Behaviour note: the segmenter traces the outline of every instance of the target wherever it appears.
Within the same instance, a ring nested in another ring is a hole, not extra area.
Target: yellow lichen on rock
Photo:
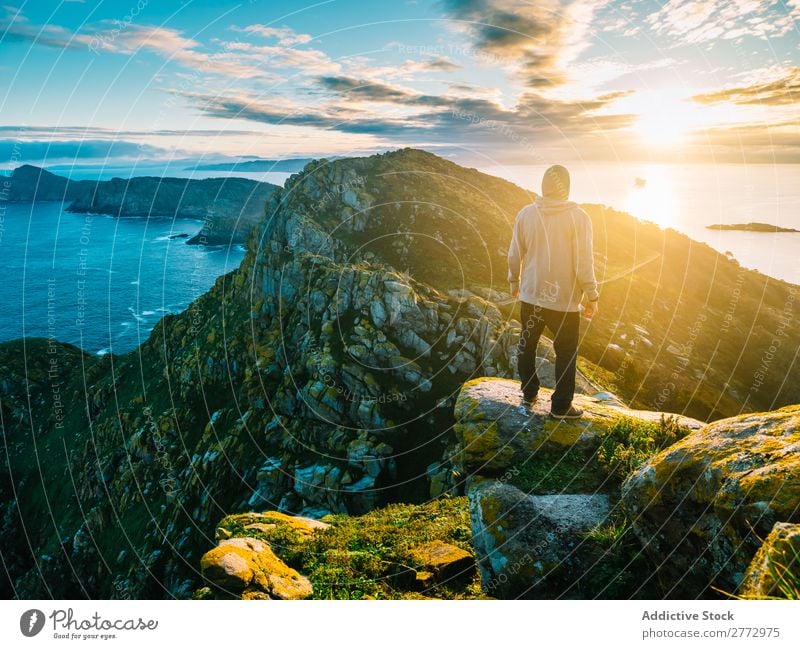
[[[541,387],[537,401],[530,407],[523,406],[521,399],[522,395],[519,382],[495,377],[486,377],[472,380],[464,384],[456,400],[454,429],[461,449],[458,458],[462,466],[471,473],[488,474],[501,472],[510,467],[523,464],[538,451],[562,452],[575,448],[591,454],[596,451],[605,433],[621,418],[626,417],[647,422],[658,422],[664,413],[634,410],[625,407],[617,401],[606,401],[584,395],[576,395],[573,402],[585,412],[580,420],[555,420],[550,417],[551,390]],[[690,418],[675,415],[678,424],[698,430],[703,424]]]
[[[254,575],[254,565],[252,559],[252,553],[249,549],[240,547],[236,545],[223,545],[229,540],[225,540],[217,547],[206,553],[201,560],[201,569],[204,577],[221,588],[239,590],[246,588],[252,582]]]
[[[312,586],[308,579],[281,561],[267,544],[257,539],[249,537],[236,537],[220,541],[218,546],[205,554],[201,560],[201,569],[204,577],[219,588],[240,592],[248,589],[248,598],[255,598],[252,591],[260,590],[271,598],[280,599],[303,599],[312,595]]]
[[[758,551],[747,569],[740,591],[740,596],[747,599],[776,598],[800,598],[800,524],[777,523]]]
[[[431,572],[439,581],[471,575],[475,567],[473,556],[468,552],[457,546],[438,540],[434,540],[413,548],[409,551],[409,555],[413,562],[422,569],[422,573],[418,573],[418,580],[424,572]]]
[[[763,538],[767,536],[776,522],[800,522],[800,406],[790,406],[772,412],[748,414],[717,421],[693,433],[654,457],[623,484],[623,501],[638,534],[653,557],[671,557],[669,562],[661,562],[662,579],[673,583],[674,595],[697,596],[712,582],[727,592],[735,591],[743,580],[745,570]]]

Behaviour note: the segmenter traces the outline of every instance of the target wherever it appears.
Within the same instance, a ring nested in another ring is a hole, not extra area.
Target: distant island
[[[312,158],[292,158],[279,160],[260,159],[246,160],[191,166],[186,168],[186,170],[195,171],[224,171],[247,172],[284,172],[293,173],[301,171],[308,163],[312,162]]]
[[[197,179],[167,178],[147,176],[127,179],[115,178],[105,181],[82,180],[74,181],[31,165],[23,165],[7,176],[2,188],[6,200],[19,202],[50,201],[69,202],[68,212],[106,214],[117,217],[176,217],[201,220],[203,225],[200,231],[186,240],[188,244],[221,245],[245,242],[251,228],[263,218],[265,202],[279,186],[243,178],[219,178]]]
[[[789,228],[784,228],[779,226],[757,222],[751,222],[744,224],[716,224],[707,226],[707,229],[725,231],[741,231],[764,232],[800,232],[800,230]]]

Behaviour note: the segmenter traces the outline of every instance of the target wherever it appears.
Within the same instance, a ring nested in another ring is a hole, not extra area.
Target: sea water
[[[46,337],[73,344],[93,354],[125,353],[146,340],[157,321],[167,314],[180,312],[212,286],[217,277],[238,267],[244,254],[243,246],[205,247],[185,244],[185,238],[170,238],[175,235],[193,235],[201,228],[199,220],[133,217],[129,218],[68,213],[58,201],[28,204],[5,202],[0,225],[0,256],[3,272],[0,288],[0,341],[26,337]]]

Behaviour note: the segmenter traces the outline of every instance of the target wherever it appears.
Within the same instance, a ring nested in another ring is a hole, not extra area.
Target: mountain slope
[[[330,512],[364,513],[390,501],[418,502],[462,486],[450,460],[455,449],[453,406],[460,385],[476,376],[511,376],[518,327],[509,308],[495,305],[506,285],[505,252],[514,216],[533,197],[514,185],[420,151],[404,150],[378,156],[311,163],[271,197],[239,269],[225,276],[181,314],[163,318],[144,345],[127,356],[98,359],[50,341],[16,341],[0,346],[0,415],[9,452],[1,485],[3,558],[12,578],[2,592],[30,597],[185,597],[199,585],[198,558],[211,546],[215,523],[229,513],[270,508],[317,517]],[[608,209],[592,208],[600,272],[612,277],[657,253],[660,259],[603,287],[601,315],[585,330],[583,368],[635,406],[704,417],[798,399],[798,383],[783,379],[796,374],[797,323],[781,316],[794,288],[743,269],[706,247]],[[730,395],[745,388],[777,329],[784,332],[782,352],[748,401]],[[734,317],[722,336],[717,318],[723,317],[736,287],[740,289]],[[692,327],[700,312],[706,316],[699,329]],[[691,349],[681,349],[688,335],[695,341]]]

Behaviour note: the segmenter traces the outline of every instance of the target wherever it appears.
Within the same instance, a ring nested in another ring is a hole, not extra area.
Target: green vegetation
[[[303,534],[290,524],[278,522],[274,528],[265,530],[247,528],[249,520],[246,514],[228,516],[219,525],[234,536],[251,536],[267,542],[282,560],[310,579],[314,589],[313,599],[401,599],[427,597],[457,599],[482,597],[477,571],[442,583],[421,584],[415,576],[421,567],[414,562],[413,549],[429,541],[439,540],[472,552],[469,516],[466,497],[440,499],[423,505],[392,504],[359,517],[332,515],[322,518],[331,528],[311,535]]]
[[[619,520],[612,520],[594,528],[585,534],[585,538],[592,540],[601,546],[609,549],[619,542],[622,538],[631,528],[628,522],[623,518]]]
[[[593,593],[596,599],[653,599],[661,597],[660,591],[654,575],[655,567],[645,554],[629,523],[617,513],[609,522],[588,532],[585,536],[589,554],[594,557],[594,562],[590,570],[575,583],[576,588],[588,582],[587,590]]]
[[[631,418],[620,418],[606,431],[597,453],[597,459],[609,475],[620,483],[632,473],[660,451],[683,438],[691,432],[688,427],[680,425],[675,417],[662,416],[659,422],[647,422]]]
[[[772,562],[770,572],[775,584],[776,599],[800,600],[800,553],[794,547],[789,547],[790,556],[787,563]]]
[[[599,470],[596,460],[584,451],[571,447],[564,453],[553,451],[537,451],[522,465],[509,473],[509,482],[526,493],[539,494],[566,493],[591,493],[604,490],[607,480],[605,473]]]
[[[606,428],[599,428],[600,442],[595,453],[570,445],[565,452],[553,451],[535,451],[525,463],[508,472],[508,481],[525,492],[531,494],[614,492],[627,477],[661,450],[685,437],[690,432],[689,428],[678,423],[676,417],[663,417],[656,423],[622,416]]]

